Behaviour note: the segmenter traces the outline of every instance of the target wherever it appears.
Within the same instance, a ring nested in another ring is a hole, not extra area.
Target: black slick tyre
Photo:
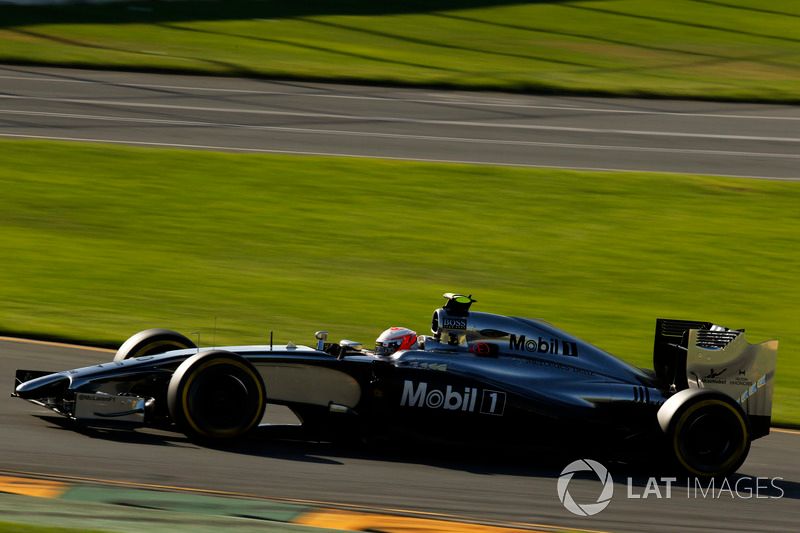
[[[266,390],[262,379],[253,365],[238,355],[222,350],[213,350],[192,355],[178,367],[170,380],[167,393],[167,399],[170,416],[180,430],[192,439],[210,442],[228,441],[244,436],[260,423],[266,406]]]
[[[749,452],[751,440],[748,419],[742,408],[731,398],[719,392],[705,389],[686,389],[668,399],[658,412],[658,420],[667,437],[668,453],[681,469],[691,475],[702,477],[724,476],[735,472],[745,461]]]

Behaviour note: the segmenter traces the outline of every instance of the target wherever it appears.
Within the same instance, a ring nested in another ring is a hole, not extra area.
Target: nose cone
[[[35,399],[60,395],[69,386],[70,378],[62,373],[54,373],[24,382],[18,385],[15,390],[15,394],[19,397],[25,399]]]

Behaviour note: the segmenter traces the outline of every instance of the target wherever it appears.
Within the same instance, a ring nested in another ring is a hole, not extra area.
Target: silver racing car
[[[652,370],[640,370],[544,321],[472,311],[473,298],[448,292],[445,305],[434,311],[430,334],[396,351],[369,351],[353,341],[327,343],[327,332],[316,332],[314,347],[291,344],[200,348],[184,335],[163,328],[135,333],[118,350],[112,362],[61,372],[18,370],[13,395],[45,407],[86,426],[147,426],[176,429],[201,442],[218,442],[240,437],[267,423],[264,416],[267,403],[285,406],[295,413],[307,438],[401,433],[463,441],[489,440],[550,446],[581,445],[623,453],[645,450],[696,476],[716,476],[736,471],[746,458],[752,440],[769,434],[778,341],[748,344],[743,330],[730,329],[707,322],[661,319],[656,321]]]

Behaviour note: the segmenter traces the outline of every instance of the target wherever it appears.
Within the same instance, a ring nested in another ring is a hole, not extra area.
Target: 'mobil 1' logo
[[[414,382],[410,380],[404,380],[400,406],[433,409],[440,409],[448,411],[475,412],[485,414],[503,416],[505,408],[506,394],[500,391],[481,389],[474,387],[464,387],[462,391],[455,390],[453,386],[447,384],[444,390],[432,387],[426,382]]]

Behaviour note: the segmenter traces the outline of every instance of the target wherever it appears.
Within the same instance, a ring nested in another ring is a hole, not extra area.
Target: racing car
[[[652,370],[639,369],[545,321],[472,311],[473,297],[447,292],[445,304],[433,312],[430,336],[421,336],[413,346],[390,354],[374,352],[353,341],[327,342],[327,331],[316,332],[314,345],[276,344],[200,348],[184,335],[167,329],[150,329],[134,334],[119,349],[111,362],[60,372],[17,370],[14,395],[88,426],[147,426],[177,430],[200,442],[218,443],[241,437],[270,422],[264,418],[266,404],[281,405],[293,411],[309,438],[326,434],[380,434],[399,431],[466,441],[484,438],[557,444],[581,442],[621,449],[650,449],[666,456],[680,469],[697,476],[718,476],[736,471],[747,457],[751,441],[769,434],[778,341],[748,344],[744,332],[706,322],[656,319]]]

